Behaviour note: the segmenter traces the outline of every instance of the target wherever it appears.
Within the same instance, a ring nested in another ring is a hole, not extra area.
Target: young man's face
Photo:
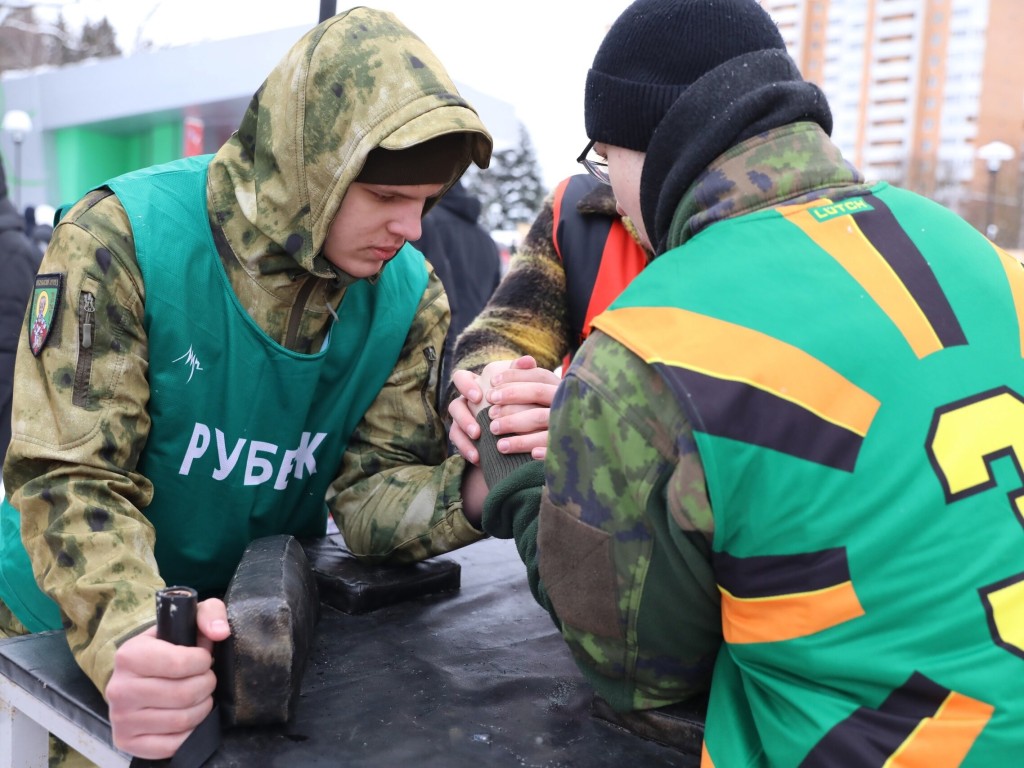
[[[421,232],[421,220],[426,200],[438,196],[445,185],[439,184],[405,185],[374,184],[352,182],[331,224],[323,249],[324,257],[339,269],[356,278],[371,277],[380,271],[384,263],[392,258],[406,241],[419,239]]]
[[[593,150],[607,161],[609,175],[619,214],[627,216],[633,223],[647,248],[652,249],[644,224],[640,207],[640,180],[646,153],[597,142]]]

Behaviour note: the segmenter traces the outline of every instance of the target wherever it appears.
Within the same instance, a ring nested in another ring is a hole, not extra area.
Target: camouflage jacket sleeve
[[[710,563],[713,522],[702,469],[687,418],[657,373],[611,338],[596,331],[576,355],[553,406],[538,536],[539,575],[572,652],[597,692],[617,710],[649,709],[680,701],[707,689],[711,668],[721,642],[719,596]]]
[[[127,219],[117,199],[104,192],[93,192],[76,205],[57,227],[38,274],[60,274],[63,282],[57,313],[47,342],[38,356],[34,356],[23,333],[16,365],[13,438],[4,467],[4,483],[21,515],[23,539],[41,588],[60,606],[74,658],[102,692],[106,687],[118,645],[154,621],[154,594],[162,585],[153,554],[154,532],[141,512],[152,499],[152,485],[134,470],[149,432],[147,366],[147,341],[143,328],[144,293]],[[86,293],[96,300],[90,348],[81,342],[79,308]]]
[[[368,562],[413,562],[447,552],[483,538],[483,533],[468,522],[462,513],[461,488],[465,461],[459,456],[447,457],[447,437],[436,405],[440,357],[450,316],[448,300],[433,270],[396,367],[351,437],[340,472],[328,494],[328,506],[351,552]]]
[[[541,367],[553,369],[560,365],[569,348],[565,272],[553,244],[553,197],[549,195],[519,249],[512,259],[508,270],[483,310],[459,336],[455,346],[451,370],[464,369],[478,371],[491,361],[515,358],[525,354],[533,355]],[[448,382],[444,403],[450,402],[457,394]]]

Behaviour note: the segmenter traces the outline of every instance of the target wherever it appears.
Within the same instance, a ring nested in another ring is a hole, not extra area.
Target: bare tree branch
[[[0,15],[0,25],[7,29],[14,29],[31,34],[38,35],[46,35],[56,38],[69,47],[76,47],[77,41],[64,29],[50,23],[37,21],[31,22],[25,22],[20,19],[14,18],[5,21],[2,15]]]

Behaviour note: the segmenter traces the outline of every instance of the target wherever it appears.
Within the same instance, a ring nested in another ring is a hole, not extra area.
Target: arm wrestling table
[[[341,765],[357,768],[391,768],[398,765],[459,767],[466,766],[621,766],[697,768],[700,753],[689,754],[636,736],[591,714],[592,694],[551,621],[530,595],[523,568],[512,541],[486,540],[445,556],[462,565],[461,589],[385,606],[369,613],[350,614],[323,604],[293,719],[283,726],[226,729],[220,750],[206,763],[206,768]],[[48,729],[105,768],[128,766],[130,758],[111,747],[104,700],[74,663],[61,632],[49,632],[0,641],[0,768],[44,768]]]

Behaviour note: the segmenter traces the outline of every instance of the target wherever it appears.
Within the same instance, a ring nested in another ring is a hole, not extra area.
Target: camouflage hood
[[[255,94],[237,131],[217,153],[210,167],[210,207],[236,255],[250,271],[265,274],[300,267],[321,277],[336,278],[335,269],[319,254],[331,223],[352,181],[357,177],[371,149],[404,149],[442,135],[458,132],[472,133],[472,159],[480,168],[488,165],[493,141],[474,110],[461,96],[433,52],[390,13],[356,7],[317,25],[291,48]]]

